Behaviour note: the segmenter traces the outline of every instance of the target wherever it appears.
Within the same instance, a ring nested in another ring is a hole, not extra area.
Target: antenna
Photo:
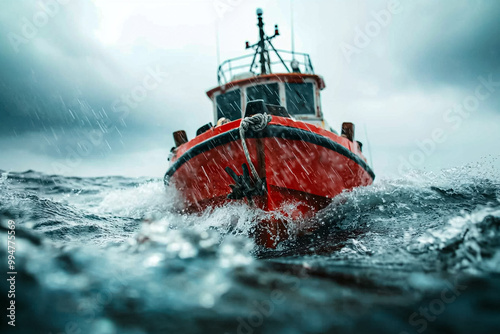
[[[266,47],[265,42],[266,38],[265,33],[263,29],[264,25],[262,16],[264,11],[260,8],[258,8],[256,12],[258,17],[258,23],[260,39],[258,43],[260,50],[261,75],[262,74],[263,75],[267,73],[266,68],[266,61],[265,57],[266,53]]]
[[[215,22],[216,46],[217,65],[218,67],[220,63],[220,49],[219,32],[219,27],[218,20],[215,21]]]
[[[274,35],[269,37],[264,33],[263,10],[259,7],[256,12],[258,17],[259,37],[259,41],[251,46],[247,40],[246,45],[246,49],[252,48],[256,49],[252,63],[250,66],[250,71],[253,72],[252,70],[257,56],[260,56],[261,71],[261,75],[269,74],[272,73],[271,68],[271,61],[268,48],[267,48],[266,42],[276,54],[279,59],[287,71],[287,72],[291,72],[288,67],[272,43],[271,40],[280,35],[278,25],[275,25]]]
[[[291,19],[291,36],[292,54],[292,60],[295,60],[295,47],[294,28],[294,13],[293,0],[290,0]]]
[[[291,25],[291,36],[292,56],[291,67],[293,72],[296,73],[300,73],[299,62],[296,60],[295,55],[295,44],[294,23],[294,5],[293,0],[290,0],[290,5]]]

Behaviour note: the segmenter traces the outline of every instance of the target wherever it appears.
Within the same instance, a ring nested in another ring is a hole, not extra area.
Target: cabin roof
[[[226,91],[234,87],[240,87],[245,86],[251,84],[260,84],[270,82],[276,82],[276,81],[292,83],[303,83],[305,79],[314,79],[316,82],[320,90],[324,89],[326,86],[322,77],[318,75],[314,74],[292,73],[273,73],[275,74],[270,74],[254,76],[247,78],[239,80],[232,81],[226,84],[218,86],[206,92],[207,96],[211,99],[215,93],[220,92],[224,93]]]

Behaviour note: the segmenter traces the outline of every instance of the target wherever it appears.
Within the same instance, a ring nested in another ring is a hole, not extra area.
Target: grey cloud
[[[433,85],[442,84],[467,86],[474,83],[478,76],[494,73],[500,81],[500,1],[480,0],[478,1],[425,1],[413,2],[407,5],[400,21],[396,21],[394,28],[398,30],[394,53],[406,69],[404,75],[414,78],[424,84],[429,84]]]
[[[37,0],[4,2],[0,14],[0,149],[25,150],[53,159],[65,159],[70,151],[87,141],[94,130],[101,131],[102,141],[91,150],[92,158],[103,158],[111,155],[159,148],[167,150],[172,143],[171,131],[184,129],[192,136],[197,127],[212,119],[212,108],[203,91],[215,84],[215,47],[210,39],[209,26],[191,26],[190,17],[180,20],[189,23],[182,27],[149,22],[147,16],[131,16],[126,23],[123,32],[133,46],[122,49],[104,46],[94,38],[93,30],[99,25],[99,12],[92,1],[72,0],[28,43],[19,46],[21,52],[15,53],[8,38],[10,32],[20,33],[23,17],[31,18],[39,9]],[[371,12],[387,7],[387,1],[338,3],[324,0],[297,2],[296,23],[296,43],[308,46],[302,51],[311,52],[318,73],[325,76],[328,87],[323,96],[325,115],[334,119],[337,126],[352,117],[370,121],[367,127],[384,147],[374,149],[375,159],[393,160],[386,145],[395,141],[386,128],[388,124],[406,130],[408,120],[423,119],[418,106],[403,99],[409,96],[419,103],[443,87],[450,87],[451,92],[438,103],[425,104],[425,108],[432,108],[436,119],[440,119],[448,103],[459,103],[478,83],[477,76],[491,74],[500,82],[500,3],[496,1],[401,1],[403,12],[394,16],[391,22],[349,65],[338,51],[341,41],[351,42],[355,26],[363,27],[367,20],[372,20]],[[253,36],[254,20],[254,5],[244,2],[221,22],[222,49],[227,48],[225,55],[237,56],[243,53],[243,44],[225,45],[230,43],[239,43]],[[123,110],[123,98],[143,84],[148,68],[159,68],[168,77],[158,89],[147,91],[147,98],[128,110],[126,117],[112,108],[113,104]],[[270,1],[268,5],[283,17],[278,20],[270,14],[266,18],[269,30],[276,19],[285,35],[287,16],[278,3]],[[411,149],[416,138],[402,130],[397,145],[403,151]],[[164,46],[148,44],[144,31],[166,37]],[[495,94],[483,104],[490,110],[498,111],[500,94]],[[419,132],[435,125],[435,121],[424,120]],[[234,29],[236,24],[249,25],[249,33]],[[283,37],[279,42],[287,49],[289,40]],[[480,110],[474,115],[486,119],[487,115]],[[163,9],[167,14],[171,9],[167,1]],[[491,151],[491,145],[482,147],[485,152]],[[457,156],[462,157],[457,151],[450,151]],[[387,118],[372,116],[378,113]],[[454,148],[451,139],[448,147]]]

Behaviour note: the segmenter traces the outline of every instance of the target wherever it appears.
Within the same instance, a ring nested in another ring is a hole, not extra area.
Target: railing
[[[305,53],[287,51],[285,50],[269,50],[268,57],[268,64],[272,71],[271,73],[284,73],[297,72],[309,74],[314,74],[314,70],[309,55]],[[260,64],[257,59],[258,55],[256,54],[251,54],[234,58],[225,61],[221,63],[218,69],[218,81],[219,85],[223,85],[232,81],[235,75],[246,73],[253,73],[254,76],[260,75]],[[294,68],[292,68],[292,61],[295,60]]]

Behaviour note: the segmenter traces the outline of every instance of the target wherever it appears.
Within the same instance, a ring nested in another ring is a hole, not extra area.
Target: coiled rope
[[[250,158],[250,156],[246,142],[245,136],[245,132],[249,130],[257,131],[261,131],[265,129],[270,121],[272,120],[272,116],[266,113],[262,114],[259,113],[252,116],[243,118],[240,124],[239,131],[242,144],[245,156],[253,176],[256,180],[260,179],[258,173],[253,164]]]

